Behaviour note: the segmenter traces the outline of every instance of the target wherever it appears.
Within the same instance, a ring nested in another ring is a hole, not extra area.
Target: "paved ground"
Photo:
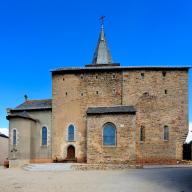
[[[192,192],[192,168],[181,168],[141,169],[133,169],[121,171],[50,171],[52,172],[42,171],[38,172],[38,171],[33,172],[20,169],[6,169],[0,168],[0,192],[43,192],[100,192]]]

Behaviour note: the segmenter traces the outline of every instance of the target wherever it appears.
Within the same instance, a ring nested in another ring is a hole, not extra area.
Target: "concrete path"
[[[66,192],[192,192],[192,168],[172,168],[150,169],[136,169],[108,171],[41,171],[24,171],[23,169],[15,168],[10,169],[0,169],[0,192]]]
[[[192,164],[178,164],[174,165],[144,165],[143,168],[146,169],[152,169],[157,168],[155,169],[162,168],[190,168],[191,167],[192,169]]]
[[[31,171],[71,171],[72,169],[72,163],[45,163],[41,164],[30,164],[23,167],[24,170]]]

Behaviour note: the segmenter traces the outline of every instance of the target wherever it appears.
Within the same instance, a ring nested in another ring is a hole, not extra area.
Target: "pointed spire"
[[[107,43],[105,36],[104,29],[104,19],[105,17],[103,16],[100,18],[101,22],[101,29],[98,41],[95,52],[93,57],[92,64],[110,64],[112,63],[112,59]]]

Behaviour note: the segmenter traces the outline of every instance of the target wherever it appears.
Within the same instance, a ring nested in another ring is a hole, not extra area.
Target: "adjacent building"
[[[0,133],[0,165],[3,165],[5,160],[8,158],[8,148],[9,144],[8,146],[9,141],[9,137],[4,134]]]

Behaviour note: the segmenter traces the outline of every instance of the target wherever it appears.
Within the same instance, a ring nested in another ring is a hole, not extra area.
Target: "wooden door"
[[[67,159],[75,159],[75,147],[71,145],[70,145],[67,150]]]

